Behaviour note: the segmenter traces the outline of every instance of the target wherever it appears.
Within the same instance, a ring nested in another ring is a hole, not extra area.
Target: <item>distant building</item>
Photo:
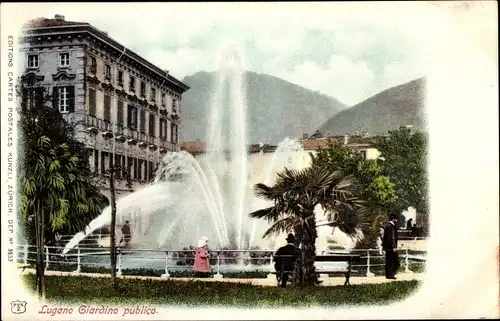
[[[309,153],[316,154],[318,148],[327,148],[329,144],[335,141],[343,143],[354,150],[358,151],[364,159],[377,159],[380,155],[379,151],[374,147],[373,137],[351,136],[340,136],[324,138],[309,138],[306,136],[299,141],[303,148],[302,150],[284,153],[275,153],[278,146],[266,144],[252,144],[248,146],[249,176],[249,183],[252,184],[264,182],[275,169],[280,169],[284,167],[291,168],[303,168],[308,167],[311,163],[311,159]],[[205,143],[198,140],[196,141],[186,141],[181,143],[181,149],[190,153],[198,159],[204,159],[206,151]],[[230,161],[228,156],[221,160],[224,164],[217,164],[218,168],[224,168],[228,174]]]
[[[53,100],[51,105],[60,110],[66,120],[76,124],[76,136],[91,150],[90,165],[95,172],[103,173],[115,162],[127,168],[133,183],[132,189],[127,188],[124,180],[119,180],[117,187],[117,194],[127,193],[141,185],[146,183],[152,178],[156,165],[164,153],[180,150],[178,142],[182,94],[190,88],[172,76],[125,47],[88,23],[66,21],[63,16],[56,15],[54,19],[41,18],[30,21],[24,27],[24,34],[22,38],[22,49],[25,55],[25,67],[23,75],[35,88],[44,87]],[[109,196],[109,187],[104,187],[103,193]]]

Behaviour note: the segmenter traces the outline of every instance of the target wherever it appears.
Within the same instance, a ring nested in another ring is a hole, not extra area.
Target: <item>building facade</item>
[[[311,166],[311,161],[310,153],[316,155],[318,148],[327,148],[333,141],[341,142],[361,155],[363,159],[376,159],[380,156],[380,152],[374,147],[373,141],[373,137],[362,137],[358,136],[350,137],[346,135],[341,137],[310,138],[306,136],[299,140],[301,148],[296,150],[279,150],[278,146],[263,144],[255,144],[248,146],[248,183],[251,188],[255,184],[264,182],[271,183],[270,179],[278,172],[281,172],[285,167],[291,169],[301,169]],[[192,154],[196,158],[201,161],[207,156],[204,142],[199,141],[186,141],[181,143],[181,149]],[[214,164],[216,167],[224,170],[226,174],[230,174],[231,165],[228,153],[226,157],[221,159],[221,164]]]
[[[89,161],[93,170],[104,175],[113,164],[118,164],[127,170],[133,187],[127,187],[126,180],[118,176],[116,190],[117,194],[127,193],[150,181],[153,175],[156,165],[166,152],[180,150],[178,138],[180,121],[182,110],[181,106],[182,94],[190,88],[169,74],[128,49],[88,23],[66,21],[63,16],[56,15],[54,19],[35,19],[25,25],[21,41],[25,60],[24,77],[36,86],[43,87],[52,99],[52,106],[58,109],[66,120],[75,124],[77,139],[85,143],[91,154]],[[102,192],[109,197],[109,187],[104,183]]]

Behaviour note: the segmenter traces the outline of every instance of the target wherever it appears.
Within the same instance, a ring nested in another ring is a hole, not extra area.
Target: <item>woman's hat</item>
[[[291,233],[289,233],[286,239],[288,242],[294,242],[295,240],[295,236]]]
[[[198,242],[198,248],[203,247],[207,245],[207,241],[203,239],[200,239]]]

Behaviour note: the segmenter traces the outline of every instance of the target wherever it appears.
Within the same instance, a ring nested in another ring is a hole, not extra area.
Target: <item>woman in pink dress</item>
[[[198,247],[197,247],[195,256],[194,265],[195,277],[207,277],[211,276],[211,272],[209,260],[208,244],[208,239],[204,236],[198,243]]]

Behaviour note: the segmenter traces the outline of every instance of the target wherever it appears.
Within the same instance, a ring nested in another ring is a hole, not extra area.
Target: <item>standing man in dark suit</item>
[[[274,259],[275,264],[274,266],[276,270],[276,275],[278,283],[281,287],[285,287],[290,275],[293,270],[295,261],[300,254],[300,250],[294,246],[295,239],[294,235],[290,233],[287,237],[287,245],[279,248],[275,254]],[[280,273],[283,271],[283,274]]]
[[[397,229],[397,215],[391,214],[388,222],[384,230],[383,241],[382,243],[384,251],[386,252],[385,275],[387,279],[396,279],[395,275],[397,270],[399,266],[399,258],[397,252],[396,252],[398,240]]]

